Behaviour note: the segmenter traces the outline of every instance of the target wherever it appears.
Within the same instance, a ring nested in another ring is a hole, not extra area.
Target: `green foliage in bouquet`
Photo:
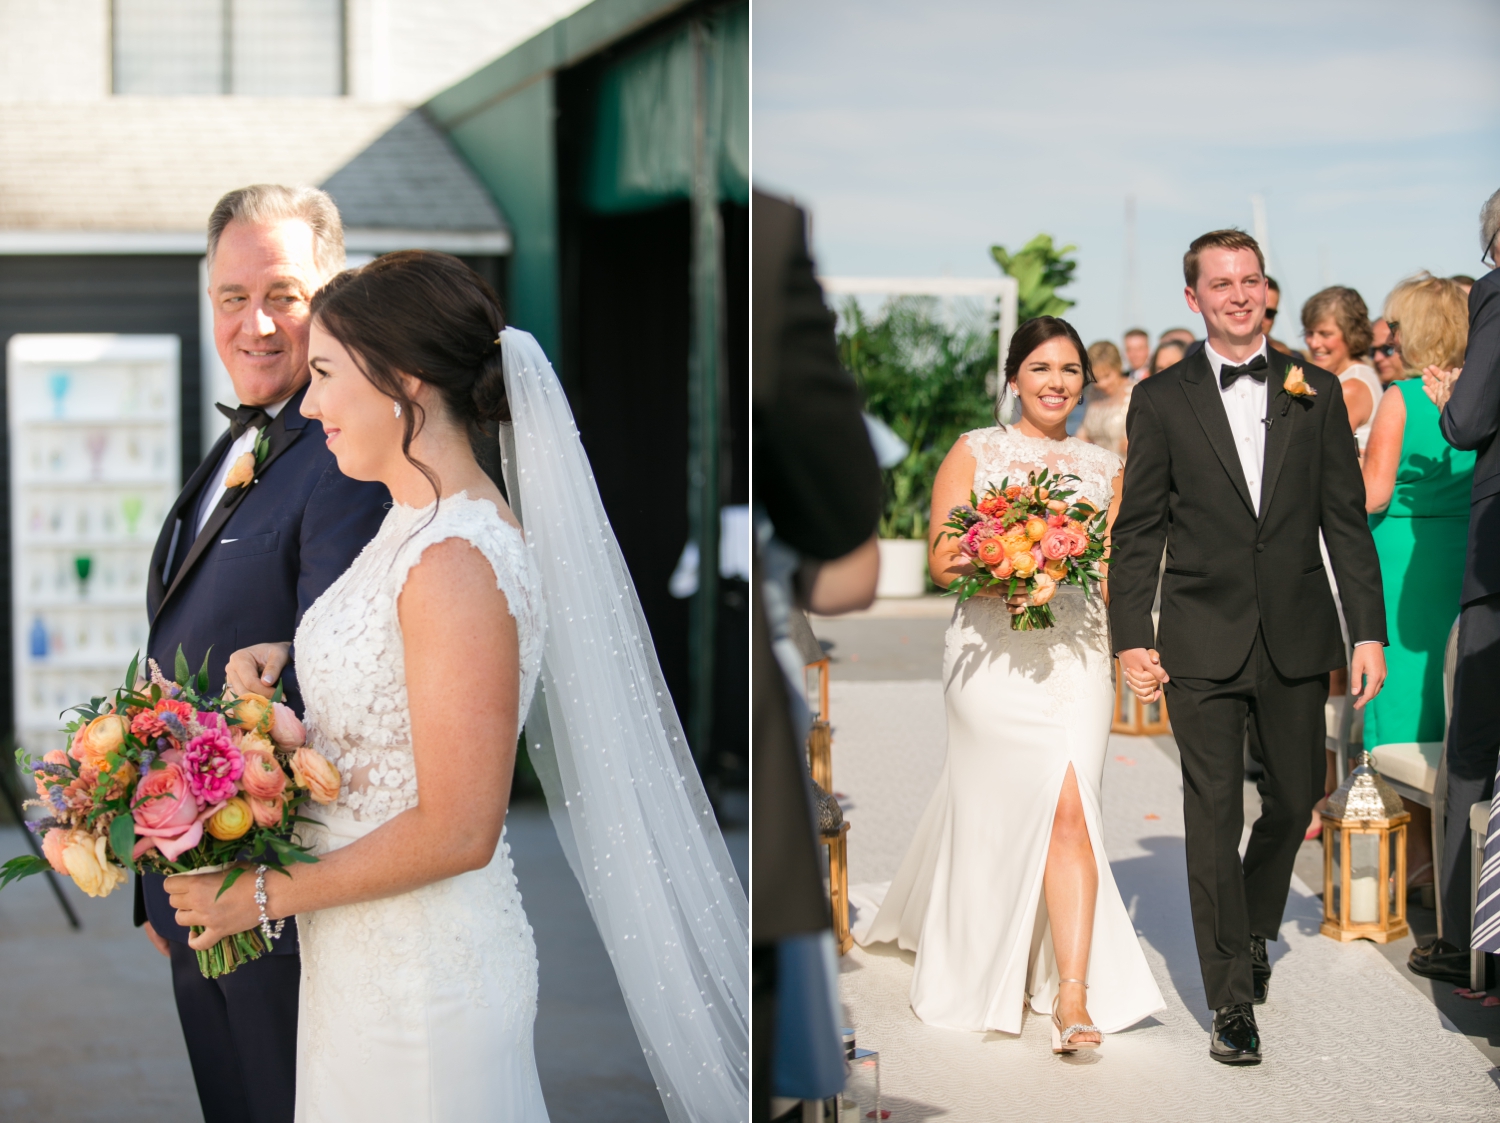
[[[1060,248],[1054,247],[1052,236],[1044,233],[1038,235],[1013,255],[1000,244],[993,245],[989,251],[1002,272],[1016,279],[1018,287],[1018,324],[1043,315],[1061,316],[1076,303],[1057,295],[1057,291],[1071,283],[1077,262],[1067,257],[1078,248],[1071,244]]]
[[[864,395],[866,410],[889,426],[909,446],[906,459],[884,472],[886,497],[878,533],[885,538],[923,538],[927,535],[932,482],[951,446],[964,432],[993,424],[993,377],[997,363],[997,336],[993,316],[951,325],[942,321],[934,298],[905,298],[890,300],[876,317],[870,317],[852,300],[843,305],[838,343],[841,362],[853,373]]]

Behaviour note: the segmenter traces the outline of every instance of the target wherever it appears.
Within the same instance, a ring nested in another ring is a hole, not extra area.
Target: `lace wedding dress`
[[[538,979],[535,947],[503,834],[490,865],[397,896],[299,915],[302,971],[299,1013],[296,1119],[299,1123],[461,1123],[472,1120],[536,1123],[547,1119],[533,1051]],[[378,533],[352,565],[307,611],[294,640],[311,745],[337,765],[344,785],[336,804],[315,810],[323,826],[307,830],[316,852],[326,853],[361,838],[418,802],[397,601],[409,573],[428,546],[454,537],[471,543],[486,557],[517,623],[521,673],[518,713],[525,719],[542,663],[545,623],[541,590],[522,533],[502,520],[493,504],[459,494],[422,510],[394,505]]]
[[[850,892],[861,913],[853,935],[862,944],[894,941],[917,954],[909,1001],[919,1017],[931,1024],[957,1029],[1019,1033],[1027,1000],[1036,1013],[1049,1013],[1058,983],[1042,886],[1054,813],[1067,770],[1073,767],[1100,876],[1087,981],[1091,1019],[1106,1033],[1123,1029],[1164,1006],[1113,878],[1103,846],[1100,787],[1114,704],[1114,681],[1106,611],[1101,597],[1064,585],[1052,600],[1056,627],[1016,632],[1001,598],[972,598],[957,608],[946,635],[943,672],[948,730],[948,758],[894,882]],[[1057,442],[998,427],[966,434],[976,462],[974,489],[981,494],[991,484],[1022,482],[1041,467],[1080,477],[1072,487],[1101,509],[1107,508],[1121,461],[1112,451],[1071,438]]]

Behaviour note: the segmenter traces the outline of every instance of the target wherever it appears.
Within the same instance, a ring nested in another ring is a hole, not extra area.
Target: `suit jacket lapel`
[[[1261,502],[1258,523],[1263,525],[1273,497],[1297,415],[1306,411],[1302,408],[1282,413],[1281,406],[1287,402],[1282,390],[1292,359],[1268,345],[1268,362],[1270,366],[1267,383],[1266,438]]]
[[[194,471],[176,499],[164,523],[153,552],[149,576],[149,600],[153,607],[152,616],[165,598],[167,590],[166,581],[168,564],[175,558],[180,559],[191,543],[184,540],[184,532],[191,523],[202,491],[231,442],[227,430],[215,443]]]
[[[1213,449],[1249,512],[1253,515],[1255,509],[1238,455],[1226,412],[1205,351],[1199,350],[1189,361],[1189,368],[1183,378],[1182,387]]]
[[[271,464],[299,438],[308,421],[300,413],[300,404],[306,388],[292,397],[266,428],[268,452],[257,468],[255,478],[251,484],[235,489],[216,501],[211,514],[177,571],[171,585],[162,596],[157,612],[180,586],[192,568],[216,538],[240,503],[260,481]],[[222,450],[214,463],[223,455]],[[178,549],[184,548],[179,540]]]

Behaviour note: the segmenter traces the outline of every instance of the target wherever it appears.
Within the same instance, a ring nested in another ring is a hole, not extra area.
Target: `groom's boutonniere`
[[[1284,416],[1290,405],[1290,399],[1294,398],[1306,401],[1316,396],[1317,392],[1307,382],[1301,366],[1294,366],[1289,369],[1285,378],[1282,389],[1288,395],[1289,399],[1282,411]]]
[[[259,467],[269,453],[269,442],[265,426],[260,429],[252,451],[241,454],[233,464],[225,480],[225,488],[230,489],[247,486],[254,482]]]

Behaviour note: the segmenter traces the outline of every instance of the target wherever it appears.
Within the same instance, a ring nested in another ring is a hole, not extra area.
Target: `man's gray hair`
[[[220,237],[230,222],[263,223],[297,219],[306,223],[313,232],[314,264],[323,280],[327,280],[345,267],[344,236],[341,217],[334,201],[328,193],[315,187],[289,187],[272,184],[258,184],[232,191],[222,197],[211,212],[207,233],[207,258],[210,269]]]
[[[1497,235],[1500,235],[1500,190],[1496,190],[1483,205],[1480,213],[1482,253],[1491,255],[1491,260],[1495,262],[1496,256],[1493,252]]]

